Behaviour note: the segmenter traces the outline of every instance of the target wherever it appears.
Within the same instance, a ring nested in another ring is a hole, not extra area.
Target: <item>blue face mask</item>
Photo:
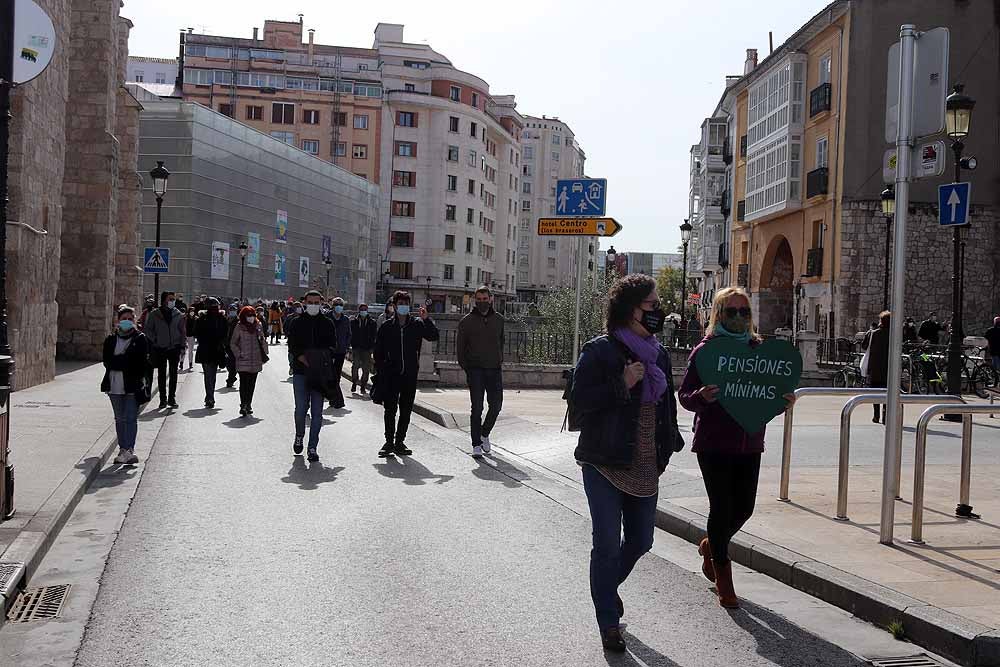
[[[344,307],[341,305],[337,305],[334,307],[334,311],[338,314],[339,314],[343,313]]]
[[[122,332],[128,332],[132,330],[134,326],[134,322],[130,320],[121,320],[119,323],[119,327]]]
[[[407,304],[399,304],[396,308],[399,315],[406,316],[410,313],[410,306]]]
[[[359,312],[359,314],[362,318],[366,318],[368,315],[368,311],[364,310],[363,310]]]

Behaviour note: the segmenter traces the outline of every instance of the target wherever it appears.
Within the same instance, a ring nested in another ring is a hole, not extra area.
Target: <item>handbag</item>
[[[371,386],[369,396],[372,403],[378,405],[382,405],[384,401],[383,383],[380,379],[381,376],[378,374],[371,377]]]
[[[866,378],[869,374],[868,370],[870,358],[870,346],[864,353],[860,362],[859,367],[862,376]]]
[[[135,395],[136,402],[141,406],[151,401],[151,384],[147,382],[145,378],[143,378],[138,389],[136,390]]]
[[[257,340],[260,349],[262,364],[266,364],[269,360],[269,356],[262,337],[258,335]]]

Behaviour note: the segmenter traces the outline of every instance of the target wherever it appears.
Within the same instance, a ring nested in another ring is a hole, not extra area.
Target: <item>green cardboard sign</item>
[[[787,341],[770,339],[754,347],[725,336],[720,336],[712,339],[697,353],[696,366],[703,385],[717,385],[720,389],[717,399],[726,412],[749,434],[759,433],[774,417],[783,412],[788,404],[782,395],[793,392],[798,386],[802,370],[802,358],[797,348]]]

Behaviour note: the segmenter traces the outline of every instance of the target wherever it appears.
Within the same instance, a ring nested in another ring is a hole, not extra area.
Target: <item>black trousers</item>
[[[174,348],[176,349],[156,350],[157,368],[157,376],[160,400],[162,402],[175,401],[178,373],[178,369],[182,352],[182,348]],[[168,381],[169,376],[169,393],[167,393]]]
[[[417,376],[393,376],[384,379],[385,385],[385,393],[383,401],[384,411],[385,439],[386,443],[400,444],[404,443],[410,421],[417,385]],[[397,409],[399,414],[397,426]]]
[[[330,402],[334,408],[344,407],[345,402],[341,386],[342,372],[346,357],[346,353],[342,354],[336,354],[332,355],[333,367],[335,383],[333,389],[334,395]]]
[[[240,402],[242,407],[251,407],[255,389],[258,373],[246,372],[239,372],[239,386]]]
[[[470,391],[471,403],[471,414],[470,425],[472,445],[481,445],[483,437],[488,437],[494,427],[501,410],[503,397],[502,369],[466,368],[467,382]],[[489,406],[485,419],[483,419],[484,395]]]
[[[752,516],[755,505],[761,458],[761,454],[744,454],[698,453],[697,457],[710,503],[710,509],[707,527],[713,560],[720,563],[729,562],[728,547],[732,538]]]

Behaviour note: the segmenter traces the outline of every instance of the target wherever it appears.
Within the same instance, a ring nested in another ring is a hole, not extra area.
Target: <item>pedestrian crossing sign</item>
[[[144,249],[144,258],[143,269],[144,273],[168,273],[169,269],[169,248],[161,247],[148,247]]]

